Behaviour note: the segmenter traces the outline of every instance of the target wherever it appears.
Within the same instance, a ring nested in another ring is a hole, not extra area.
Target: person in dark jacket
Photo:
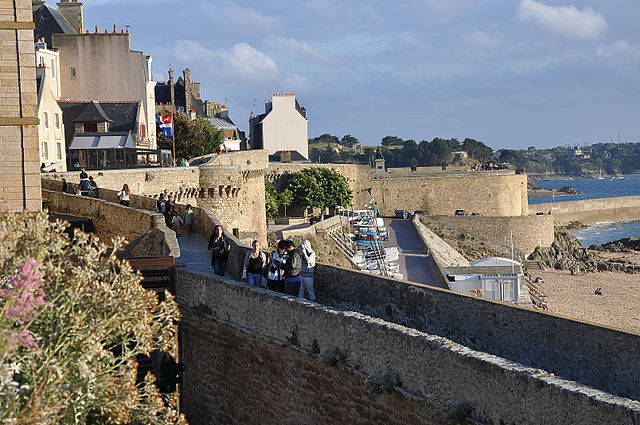
[[[267,288],[270,290],[285,293],[285,287],[284,272],[282,269],[282,262],[285,257],[286,259],[285,246],[285,240],[280,240],[276,248],[270,255],[267,270]]]
[[[165,214],[166,206],[166,201],[164,198],[164,193],[160,193],[158,200],[156,202],[156,209],[158,213]]]
[[[292,240],[286,240],[284,243],[285,250],[287,257],[283,260],[282,269],[284,270],[285,284],[285,293],[288,295],[298,296],[301,281],[300,276],[303,261],[302,260],[303,256],[300,250],[296,248]]]
[[[62,178],[62,193],[67,193],[68,191],[68,186],[65,178]]]
[[[89,179],[89,187],[88,196],[90,197],[97,198],[99,197],[97,184],[94,180],[92,176],[90,176]]]
[[[79,186],[80,192],[82,196],[89,196],[90,188],[90,181],[87,179],[89,178],[85,178],[80,180]]]
[[[209,241],[208,248],[212,255],[211,263],[214,269],[214,274],[221,276],[225,275],[227,263],[229,256],[230,248],[231,248],[227,237],[225,236],[223,227],[220,225],[216,225]]]

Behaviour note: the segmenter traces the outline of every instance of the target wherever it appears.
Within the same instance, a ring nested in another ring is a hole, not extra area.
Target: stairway
[[[523,262],[523,266],[529,271],[531,271],[536,270],[541,271],[545,270],[545,267],[542,261],[534,260],[524,260]]]

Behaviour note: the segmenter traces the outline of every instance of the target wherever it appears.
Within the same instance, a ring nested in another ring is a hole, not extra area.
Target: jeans
[[[300,287],[300,278],[301,277],[297,276],[296,277],[288,278],[285,281],[285,294],[289,295],[298,296],[299,291]]]
[[[227,264],[227,260],[226,258],[224,259],[214,259],[213,262],[214,273],[217,275],[221,276],[225,276],[226,268]]]
[[[298,298],[304,298],[305,292],[305,288],[309,296],[309,300],[314,301],[316,298],[314,288],[314,279],[313,275],[307,277],[300,275],[301,282],[298,294]]]
[[[248,273],[247,276],[249,285],[254,286],[261,287],[262,285],[262,275],[260,274]]]

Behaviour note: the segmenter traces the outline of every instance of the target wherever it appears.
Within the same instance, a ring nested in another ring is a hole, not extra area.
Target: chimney
[[[186,68],[183,72],[184,79],[185,95],[185,110],[189,112],[192,108],[191,84],[191,73],[189,68]]]
[[[174,71],[170,67],[169,72],[169,80],[171,99],[171,103],[173,108],[175,109],[175,94],[174,75]]]
[[[67,20],[74,29],[76,33],[81,33],[84,31],[83,26],[83,12],[82,10],[83,4],[77,0],[62,0],[57,3],[60,12]]]

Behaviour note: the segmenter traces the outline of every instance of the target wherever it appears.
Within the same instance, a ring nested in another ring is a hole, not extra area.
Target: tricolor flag
[[[172,115],[162,115],[157,117],[158,122],[160,129],[161,127],[162,135],[164,136],[171,137],[173,136],[173,132]]]

